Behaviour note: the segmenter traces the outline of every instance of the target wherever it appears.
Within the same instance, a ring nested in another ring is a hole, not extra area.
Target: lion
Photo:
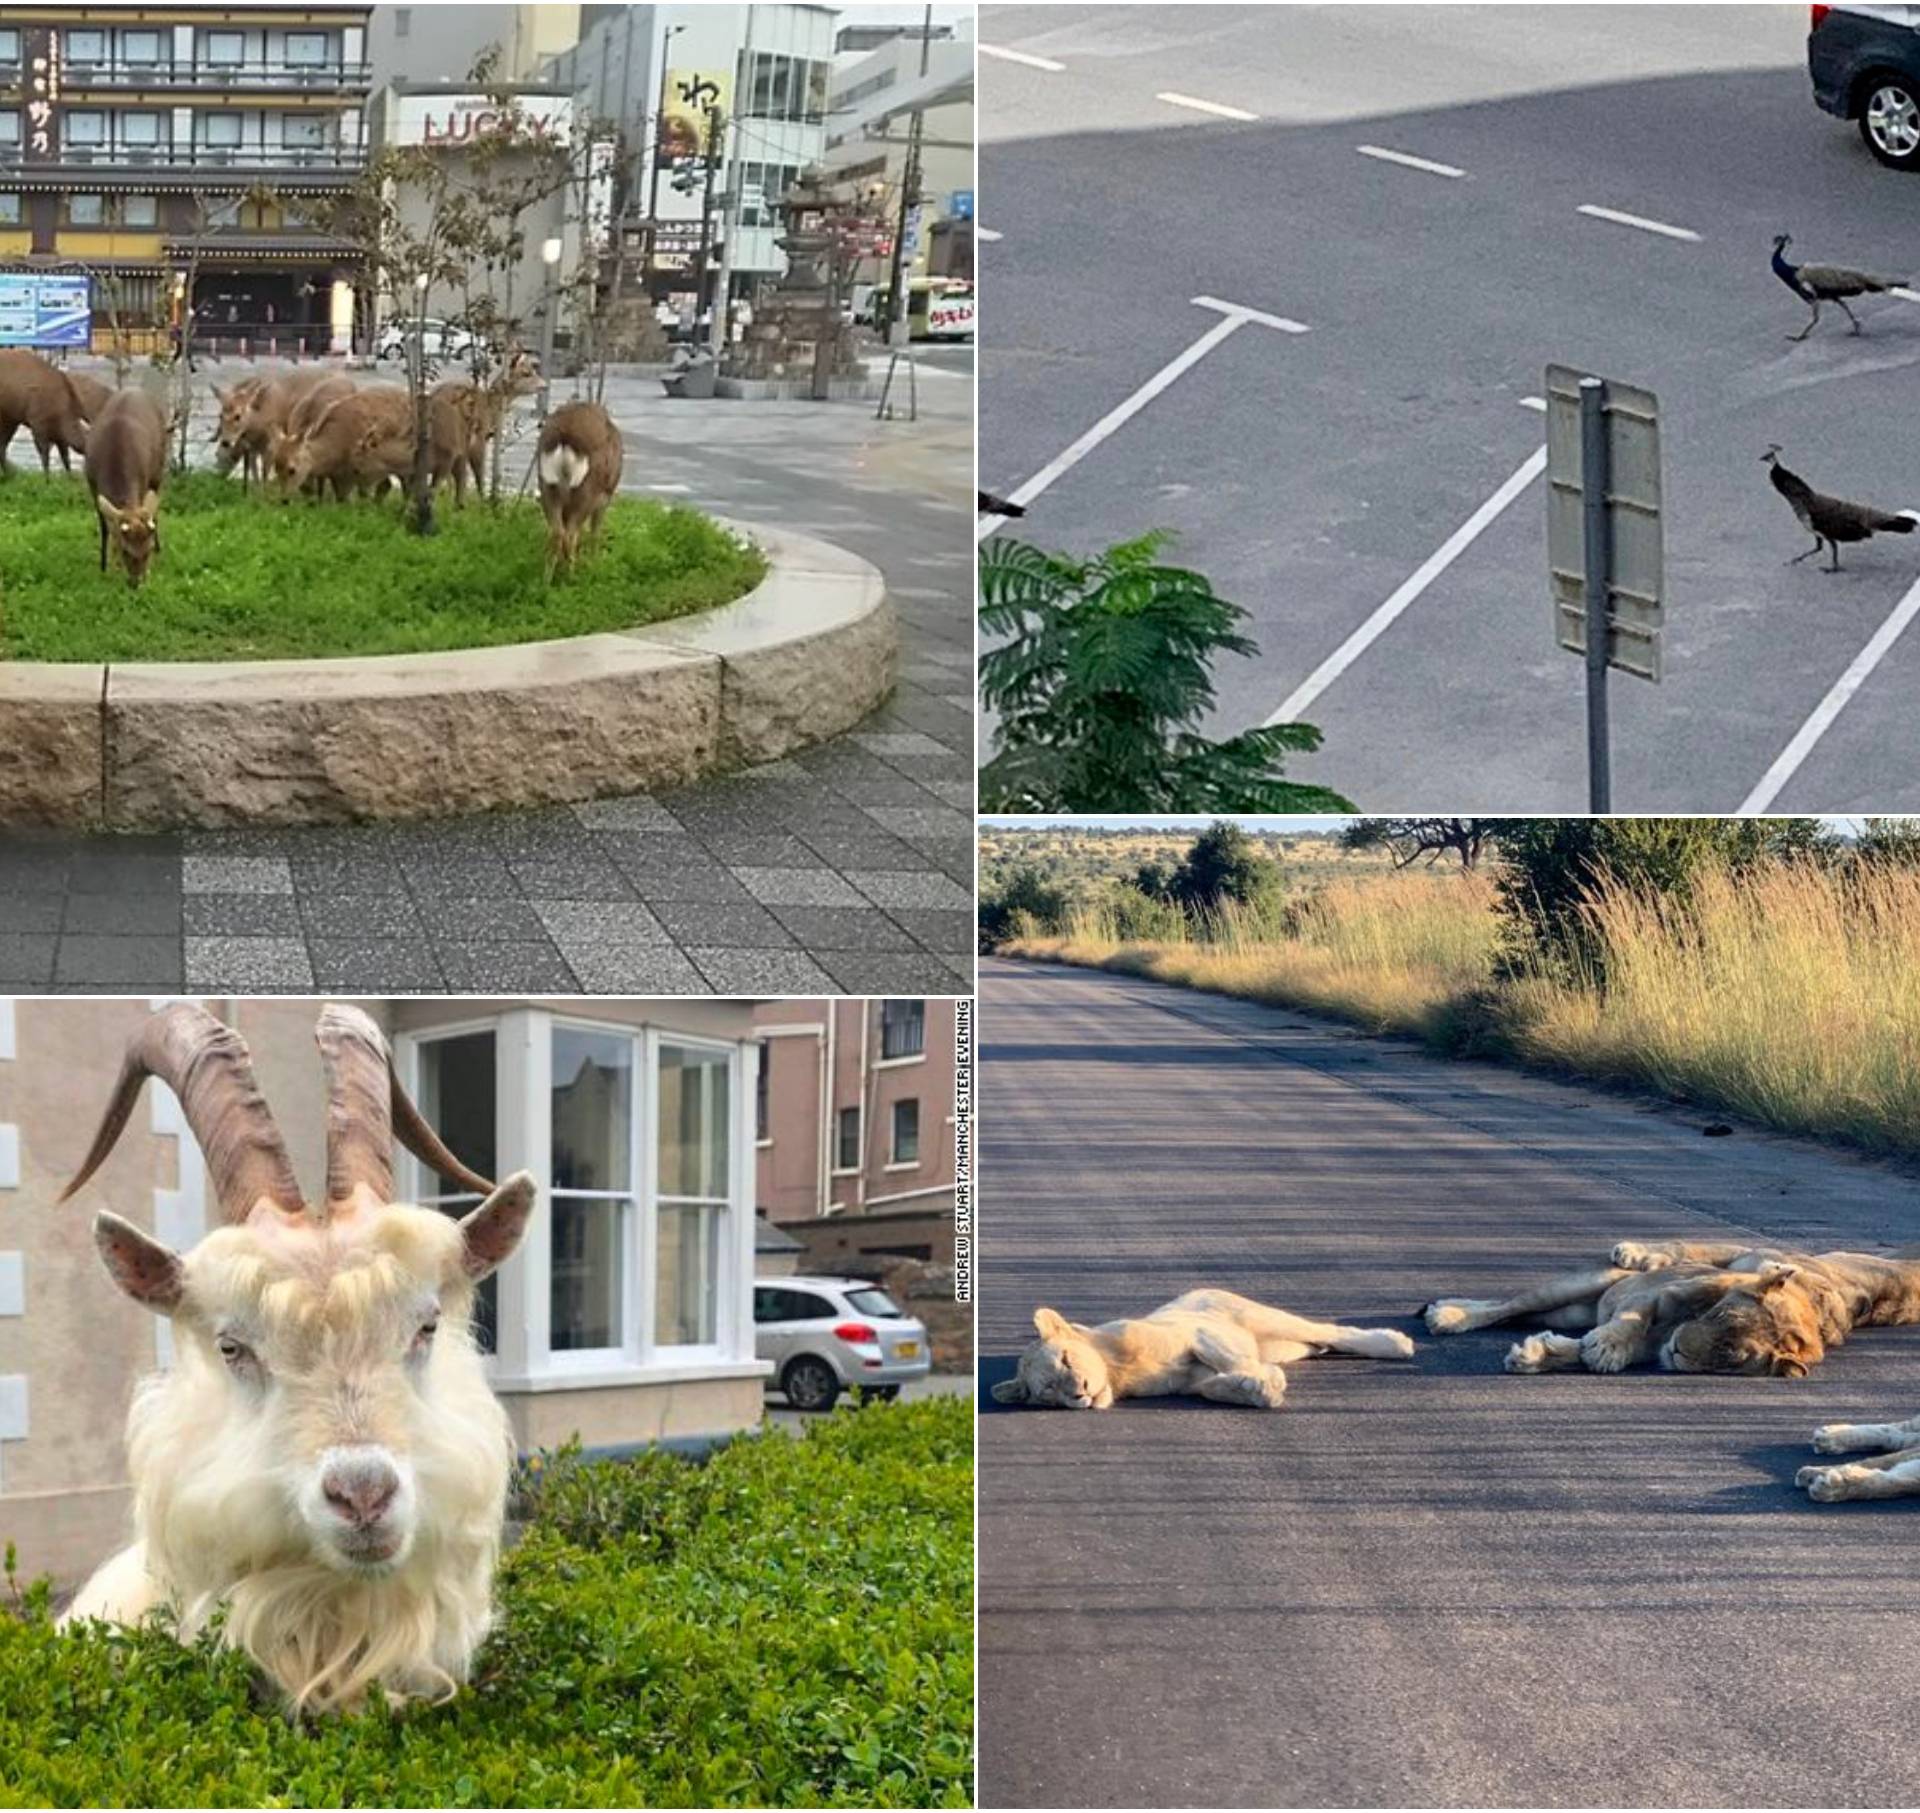
[[[1523,1373],[1580,1368],[1610,1374],[1655,1357],[1665,1371],[1803,1377],[1856,1327],[1920,1324],[1920,1260],[1847,1252],[1812,1254],[1730,1242],[1673,1242],[1616,1244],[1605,1267],[1569,1274],[1503,1301],[1439,1298],[1423,1310],[1429,1331],[1447,1336],[1529,1318],[1546,1329],[1517,1343],[1505,1357],[1506,1370]]]
[[[1222,1403],[1278,1410],[1287,1387],[1283,1364],[1328,1351],[1389,1359],[1413,1359],[1414,1342],[1398,1330],[1357,1328],[1307,1319],[1224,1290],[1202,1288],[1188,1292],[1141,1318],[1124,1318],[1093,1326],[1072,1323],[1050,1307],[1036,1309],[1033,1320],[1039,1339],[1022,1354],[1015,1377],[992,1387],[997,1402],[1069,1409],[1108,1409],[1120,1398],[1191,1394]]]
[[[1834,1465],[1810,1465],[1799,1469],[1794,1482],[1818,1502],[1887,1498],[1920,1494],[1920,1416],[1903,1422],[1874,1424],[1826,1424],[1815,1430],[1812,1446],[1818,1452],[1830,1455],[1880,1450],[1873,1458]]]

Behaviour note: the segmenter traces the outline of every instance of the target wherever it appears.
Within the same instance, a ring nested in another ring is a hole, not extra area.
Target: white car
[[[852,1389],[861,1400],[897,1398],[902,1383],[926,1376],[932,1365],[926,1326],[899,1308],[882,1287],[862,1280],[833,1277],[798,1276],[755,1280],[754,1311],[757,1357],[774,1366],[767,1389],[782,1392],[795,1410],[829,1411],[843,1390]]]
[[[383,363],[398,363],[406,359],[410,342],[417,330],[423,355],[429,362],[466,359],[472,351],[473,335],[469,330],[435,317],[418,318],[395,316],[385,325],[376,349],[376,358]]]

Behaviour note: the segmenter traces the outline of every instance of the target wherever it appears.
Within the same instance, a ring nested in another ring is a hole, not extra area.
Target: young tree
[[[979,911],[978,930],[980,952],[989,953],[1015,935],[1028,922],[1048,930],[1057,927],[1067,911],[1066,893],[1046,880],[1038,869],[1026,863],[1015,867],[996,890],[983,893]]]
[[[1340,839],[1342,847],[1354,851],[1387,850],[1396,869],[1405,868],[1424,857],[1430,866],[1448,852],[1457,857],[1463,869],[1473,871],[1499,828],[1499,820],[1471,818],[1364,818],[1343,829]]]
[[[1216,595],[1204,576],[1157,561],[1168,537],[1156,532],[1084,560],[1047,553],[1014,537],[996,536],[981,550],[979,623],[992,646],[981,660],[982,701],[997,715],[996,752],[980,774],[981,808],[993,811],[1351,811],[1351,803],[1329,789],[1285,780],[1285,754],[1318,749],[1322,733],[1305,723],[1249,730],[1216,743],[1199,730],[1215,699],[1211,666],[1221,654],[1254,655],[1257,646],[1237,630],[1247,613]]]
[[[1227,820],[1216,821],[1197,837],[1171,878],[1170,895],[1193,918],[1216,913],[1228,905],[1256,907],[1271,901],[1281,888],[1279,869],[1242,826]]]

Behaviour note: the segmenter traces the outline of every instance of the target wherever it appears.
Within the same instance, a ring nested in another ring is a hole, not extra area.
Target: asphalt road
[[[1818,1508],[1790,1485],[1817,1422],[1920,1409],[1920,1329],[1865,1333],[1801,1382],[1659,1374],[1508,1376],[1500,1330],[1437,1343],[1409,1312],[1433,1294],[1491,1294],[1634,1237],[1752,1235],[1831,1245],[1913,1239],[1920,1180],[1889,1167],[1748,1130],[1708,1140],[1700,1113],[1418,1053],[1291,1014],[1101,974],[984,960],[981,978],[980,1796],[982,1806],[1911,1806],[1920,1795],[1920,1743],[1907,1694],[1920,1646],[1920,1580],[1912,1564],[1920,1501]],[[997,1408],[985,1388],[1008,1373],[1037,1303],[1086,1321],[1142,1311],[1204,1281],[1311,1314],[1403,1327],[1421,1342],[1413,1365],[1323,1358],[1291,1368],[1287,1407],[1273,1414],[1170,1399],[1081,1414]]]
[[[1855,339],[1832,308],[1812,340],[1788,344],[1807,314],[1767,267],[1774,233],[1793,232],[1795,257],[1920,275],[1915,183],[1873,163],[1854,130],[1812,106],[1801,7],[1276,7],[985,6],[981,10],[982,229],[981,478],[1012,494],[1226,319],[1193,299],[1205,296],[1306,327],[1299,334],[1251,320],[1214,345],[1032,502],[1023,529],[1042,543],[1084,550],[1161,525],[1179,532],[1178,554],[1251,612],[1261,655],[1222,664],[1217,732],[1287,713],[1322,726],[1327,747],[1291,769],[1378,811],[1585,809],[1582,666],[1554,645],[1546,597],[1544,484],[1515,477],[1544,439],[1536,398],[1551,360],[1653,387],[1663,406],[1669,603],[1665,682],[1614,682],[1617,810],[1920,810],[1920,743],[1908,703],[1920,687],[1920,632],[1897,639],[1826,730],[1784,765],[1782,758],[1920,577],[1920,536],[1849,549],[1841,575],[1782,564],[1806,545],[1759,463],[1769,442],[1818,488],[1895,509],[1920,505],[1910,403],[1920,352],[1920,299],[1875,298]],[[1483,509],[1485,523],[1375,636],[1363,629]],[[1684,239],[1579,212],[1604,207],[1698,236]],[[1446,166],[1451,176],[1362,153],[1362,145]],[[1298,702],[1308,679],[1345,649],[1341,670]]]

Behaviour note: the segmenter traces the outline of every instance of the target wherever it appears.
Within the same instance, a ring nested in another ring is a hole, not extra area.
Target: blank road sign
[[[1664,576],[1658,407],[1654,394],[1638,386],[1607,380],[1605,408],[1610,464],[1607,498],[1612,554],[1608,665],[1652,682],[1661,680]],[[1547,447],[1548,549],[1556,637],[1562,648],[1586,653],[1584,503],[1580,385],[1585,373],[1555,364],[1547,370]]]

